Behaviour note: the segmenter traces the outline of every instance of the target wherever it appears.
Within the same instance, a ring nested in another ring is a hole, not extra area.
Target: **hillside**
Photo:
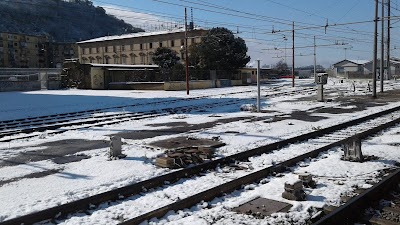
[[[113,16],[107,14],[103,8],[93,6],[92,2],[88,0],[72,0],[67,1],[59,0],[0,0],[0,15],[2,15],[2,21],[0,24],[0,32],[25,33],[25,34],[38,35],[46,34],[51,36],[55,41],[64,42],[72,42],[94,38],[109,35],[118,35],[128,33],[139,32],[144,30],[136,28]]]

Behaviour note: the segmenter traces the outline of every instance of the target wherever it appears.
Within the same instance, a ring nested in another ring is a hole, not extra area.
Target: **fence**
[[[0,91],[30,91],[44,89],[59,89],[61,86],[61,70],[63,69],[57,68],[0,68]]]

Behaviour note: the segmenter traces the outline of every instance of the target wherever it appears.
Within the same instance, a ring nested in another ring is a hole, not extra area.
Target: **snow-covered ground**
[[[216,150],[219,157],[233,154],[359,117],[375,112],[400,105],[400,102],[391,102],[384,105],[377,105],[361,110],[348,102],[335,101],[336,97],[350,98],[369,94],[367,82],[356,81],[356,92],[353,92],[353,83],[331,79],[326,87],[330,102],[315,102],[315,92],[261,99],[263,113],[240,111],[240,105],[231,105],[212,108],[199,112],[173,114],[160,117],[131,121],[111,126],[87,128],[55,135],[44,134],[34,138],[9,142],[0,144],[0,162],[33,150],[39,151],[44,148],[37,145],[49,142],[73,139],[80,139],[109,141],[109,135],[124,131],[157,130],[168,128],[167,123],[176,122],[185,122],[189,124],[198,124],[215,121],[222,118],[248,118],[228,123],[219,123],[211,127],[179,134],[165,135],[137,140],[124,139],[123,153],[127,155],[125,159],[109,161],[107,155],[108,147],[80,152],[91,157],[81,161],[64,164],[58,164],[50,160],[45,160],[12,166],[0,167],[0,181],[8,181],[0,187],[0,222],[5,220],[89,196],[166,173],[171,170],[154,167],[153,162],[154,158],[163,153],[165,149],[149,147],[149,143],[180,136],[189,136],[199,138],[211,138],[217,136],[227,145]],[[296,175],[288,173],[281,177],[266,178],[269,182],[255,185],[245,191],[238,191],[212,202],[212,208],[202,204],[150,223],[185,224],[241,224],[261,224],[259,220],[231,212],[230,209],[258,196],[288,202],[294,205],[289,213],[293,218],[293,224],[301,224],[307,217],[311,207],[320,207],[326,204],[338,204],[339,195],[352,191],[356,187],[368,187],[367,181],[374,180],[380,170],[393,166],[399,159],[400,128],[396,127],[372,139],[363,142],[363,154],[379,156],[379,160],[360,164],[340,161],[341,149],[335,148],[324,154],[317,160],[303,163],[306,165],[293,168],[294,173],[310,172],[324,185],[307,191],[309,198],[304,202],[299,203],[282,199],[283,183],[295,179]],[[257,94],[255,86],[238,87],[201,90],[191,90],[189,97],[186,92],[140,91],[134,90],[120,91],[68,90],[0,93],[0,121],[84,110],[129,105],[137,105],[119,110],[138,112],[185,105],[198,105],[213,101],[226,101],[232,99],[243,99],[243,103],[254,103]],[[192,190],[202,190],[233,179],[229,172],[221,169],[209,176],[181,181],[177,184],[156,190],[148,196],[135,196],[124,202],[96,211],[90,216],[82,215],[64,221],[65,224],[117,224],[120,218],[130,218],[162,206],[175,199],[190,195]],[[311,79],[296,80],[296,87],[292,89],[290,80],[281,80],[261,86],[262,96],[273,93],[295,90],[313,86]],[[251,162],[260,168],[282,160],[286,157],[299,154],[301,149],[288,149],[284,156],[279,152],[255,159]],[[318,113],[320,108],[354,109],[354,112],[337,114],[328,112]],[[30,174],[52,170],[57,172],[38,178],[22,178]],[[305,111],[312,119],[291,118],[292,112]],[[273,223],[284,219],[284,215],[275,215],[262,223]],[[400,89],[400,83],[392,82],[386,86],[391,89]],[[186,100],[181,102],[171,103],[173,99]],[[255,117],[264,117],[263,120],[251,120]],[[197,100],[188,100],[194,97],[203,97]],[[281,119],[274,122],[274,116]],[[158,123],[164,126],[153,126]]]

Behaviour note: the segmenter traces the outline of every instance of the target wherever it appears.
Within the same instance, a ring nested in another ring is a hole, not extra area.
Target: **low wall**
[[[17,91],[30,91],[41,90],[41,82],[39,81],[0,81],[0,92]]]
[[[243,84],[243,80],[231,80],[232,87],[233,86],[242,86]]]
[[[109,83],[109,89],[112,90],[164,90],[164,82],[111,82],[113,83]]]
[[[216,81],[216,85],[218,88],[223,87],[231,87],[232,85],[232,81],[228,79],[221,79]]]
[[[61,89],[61,81],[57,80],[53,81],[49,80],[47,84],[47,89],[50,90],[57,90]]]
[[[201,89],[214,88],[215,86],[215,81],[209,80],[195,80],[189,82],[189,89],[193,90],[194,89]],[[164,90],[171,91],[187,90],[186,89],[186,82],[184,81],[171,81],[169,82],[165,82],[164,85]]]

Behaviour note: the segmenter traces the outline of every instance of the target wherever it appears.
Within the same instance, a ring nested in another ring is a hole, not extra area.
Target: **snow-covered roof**
[[[366,63],[370,62],[370,60],[352,60],[346,59],[349,61],[359,65],[364,65]]]
[[[110,67],[127,68],[156,68],[160,67],[157,65],[134,65],[118,64],[101,64],[91,63],[87,63],[90,65],[94,67]]]
[[[127,39],[132,38],[143,37],[160,35],[178,33],[183,32],[186,30],[183,28],[179,28],[181,29],[167,30],[162,31],[146,32],[141,32],[128,34],[120,35],[109,36],[101,37],[83,41],[77,42],[77,44],[91,43],[96,42],[108,41],[115,40]],[[195,30],[203,30],[205,29],[199,28],[195,28]]]
[[[358,60],[344,59],[346,60],[342,60],[332,65],[336,65],[338,64],[346,61],[359,65],[363,65],[371,61],[369,60]]]

